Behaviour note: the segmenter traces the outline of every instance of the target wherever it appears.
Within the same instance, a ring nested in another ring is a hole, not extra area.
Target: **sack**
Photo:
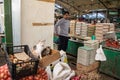
[[[67,63],[60,62],[58,63],[54,66],[53,73],[53,80],[70,80],[71,77],[75,76],[75,72],[71,70],[71,69]]]
[[[47,66],[45,70],[46,71],[48,76],[48,80],[52,80],[52,74],[51,67],[49,66]]]
[[[95,55],[95,60],[104,61],[106,61],[106,57],[103,51],[102,46],[101,44],[99,49],[97,49],[96,53],[97,51],[96,57]]]

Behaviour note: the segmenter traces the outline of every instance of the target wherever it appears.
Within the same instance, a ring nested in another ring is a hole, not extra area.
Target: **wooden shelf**
[[[33,26],[47,26],[54,25],[54,23],[32,23]]]
[[[50,2],[54,3],[56,1],[54,0],[37,0],[40,1]]]

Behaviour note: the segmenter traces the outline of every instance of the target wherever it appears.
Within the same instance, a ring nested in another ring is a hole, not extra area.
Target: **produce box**
[[[45,69],[41,68],[38,68],[37,73],[38,74],[27,76],[19,80],[49,80],[49,77]]]
[[[75,34],[75,26],[76,22],[73,20],[71,21],[70,22],[70,34],[73,35]]]
[[[0,50],[0,66],[4,65],[5,64],[6,64],[5,54],[3,50],[2,49],[1,47]]]
[[[87,46],[94,49],[92,53],[91,58],[92,58],[91,63],[96,61],[95,60],[96,51],[99,47],[99,43],[98,40],[89,40],[84,42],[84,46]]]
[[[93,63],[94,61],[95,63],[95,56],[94,58],[95,53],[94,55],[94,49],[86,46],[82,47],[79,47],[78,49],[77,62],[78,63],[82,64],[83,65],[87,66]]]
[[[89,40],[84,42],[84,46],[87,46],[92,48],[96,50],[99,48],[99,44],[98,40]]]
[[[80,77],[81,78],[77,80],[104,80],[102,79],[101,79],[101,75],[99,74],[97,69],[94,70],[90,72],[84,73],[80,73],[82,72],[77,70],[76,73],[76,75]],[[76,80],[76,79],[75,78],[75,80]]]
[[[67,52],[68,53],[74,56],[77,56],[78,50],[79,47],[84,45],[82,44],[84,43],[80,43],[80,42],[75,40],[69,39],[68,43]]]
[[[45,67],[52,63],[53,62],[59,59],[60,58],[60,54],[59,51],[55,50],[52,50],[52,54],[50,55],[48,55],[44,57],[40,60],[40,65],[41,67]]]
[[[87,73],[95,70],[99,68],[99,62],[94,62],[94,63],[88,66],[83,65],[79,63],[77,63],[77,71],[79,71],[79,73]]]
[[[20,45],[18,46],[7,46],[5,51],[6,55],[7,59],[6,57],[8,67],[11,74],[13,80],[18,80],[23,77],[31,75],[36,74],[38,67],[39,60],[35,58],[34,57],[29,49],[28,45]]]
[[[80,35],[81,31],[81,23],[79,22],[77,22],[75,28],[75,33],[76,35]]]

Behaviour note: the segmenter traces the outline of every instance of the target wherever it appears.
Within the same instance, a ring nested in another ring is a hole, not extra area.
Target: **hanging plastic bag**
[[[68,62],[66,52],[65,53],[62,49],[60,52],[61,58],[61,62],[69,63]]]
[[[102,61],[106,61],[106,57],[103,51],[102,46],[101,44],[99,49],[97,49],[96,53],[97,51],[96,57],[95,55],[95,60]]]

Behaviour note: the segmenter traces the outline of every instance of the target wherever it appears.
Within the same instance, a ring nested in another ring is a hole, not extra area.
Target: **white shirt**
[[[63,18],[59,20],[55,25],[55,33],[60,35],[63,36],[69,37],[68,36],[69,29],[70,23],[70,21]],[[58,31],[58,27],[60,27],[60,32]],[[59,32],[60,33],[58,33],[58,32]]]

